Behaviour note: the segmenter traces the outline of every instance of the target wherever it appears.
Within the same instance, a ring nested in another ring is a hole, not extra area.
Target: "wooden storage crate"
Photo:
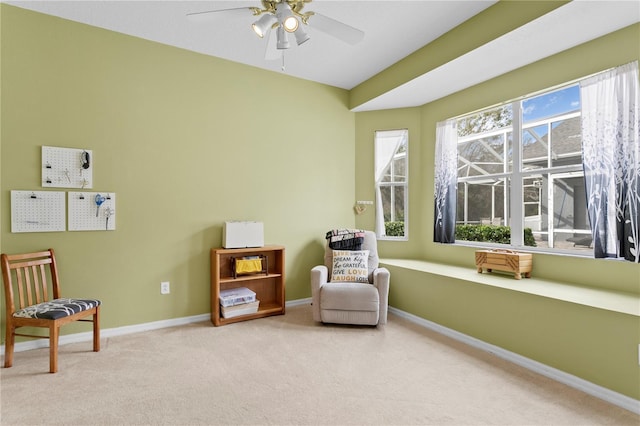
[[[521,253],[510,250],[503,250],[497,249],[495,250],[479,250],[475,252],[475,262],[478,273],[482,273],[484,267],[489,273],[494,269],[499,271],[512,272],[515,274],[515,279],[520,279],[523,274],[527,278],[531,278],[532,262],[532,253]]]

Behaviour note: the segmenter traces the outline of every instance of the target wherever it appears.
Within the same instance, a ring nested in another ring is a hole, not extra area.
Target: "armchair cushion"
[[[368,259],[369,255],[369,250],[351,251],[353,250],[332,250],[332,267],[331,282],[346,282],[369,283]]]
[[[327,283],[322,288],[320,296],[320,306],[329,307],[333,310],[354,311],[369,311],[378,312],[380,299],[378,289],[371,285],[358,283]]]

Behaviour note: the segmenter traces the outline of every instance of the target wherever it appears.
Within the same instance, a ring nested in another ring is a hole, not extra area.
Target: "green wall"
[[[287,300],[310,297],[309,269],[322,261],[324,233],[334,226],[354,226],[354,114],[347,109],[347,91],[91,27],[2,4],[1,204],[1,250],[7,254],[53,247],[57,251],[65,294],[100,298],[103,302],[102,328],[108,328],[209,313],[209,249],[220,245],[224,220],[263,220],[266,242],[286,246]],[[94,162],[93,191],[109,191],[117,193],[116,232],[10,233],[10,190],[40,190],[41,145],[92,149]],[[170,295],[160,295],[160,281],[171,282]]]
[[[636,399],[640,399],[640,367],[638,363],[638,345],[640,341],[640,319],[635,316],[560,301],[395,267],[391,267],[390,305],[394,307],[567,372]],[[640,24],[636,24],[418,108],[358,113],[356,117],[356,146],[359,151],[373,145],[373,131],[407,127],[410,133],[409,144],[410,165],[409,178],[409,240],[405,242],[380,242],[382,257],[418,259],[473,268],[475,248],[433,243],[433,205],[435,136],[436,122],[521,96],[635,60],[640,60]],[[535,253],[533,277],[635,294],[640,294],[640,266],[634,263]],[[373,194],[373,155],[356,156],[356,194]],[[356,219],[356,226],[370,227],[373,223],[373,214],[366,213]]]

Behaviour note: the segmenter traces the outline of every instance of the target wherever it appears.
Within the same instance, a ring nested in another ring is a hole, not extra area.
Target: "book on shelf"
[[[252,302],[244,303],[232,306],[221,306],[221,313],[222,317],[227,318],[232,318],[237,316],[256,313],[259,307],[259,300]]]

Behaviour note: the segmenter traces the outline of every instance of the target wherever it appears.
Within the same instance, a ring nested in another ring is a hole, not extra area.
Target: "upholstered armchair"
[[[355,263],[337,263],[339,258],[334,259],[334,251],[329,246],[328,240],[325,248],[324,265],[315,266],[311,271],[312,303],[313,319],[318,322],[363,325],[370,325],[385,324],[387,320],[388,298],[390,273],[387,269],[379,266],[376,235],[370,231],[365,231],[361,249],[356,255],[367,249],[365,277],[359,280],[363,282],[354,282],[353,277],[341,275],[339,270],[333,271],[334,264],[345,270],[351,271],[350,265]]]

